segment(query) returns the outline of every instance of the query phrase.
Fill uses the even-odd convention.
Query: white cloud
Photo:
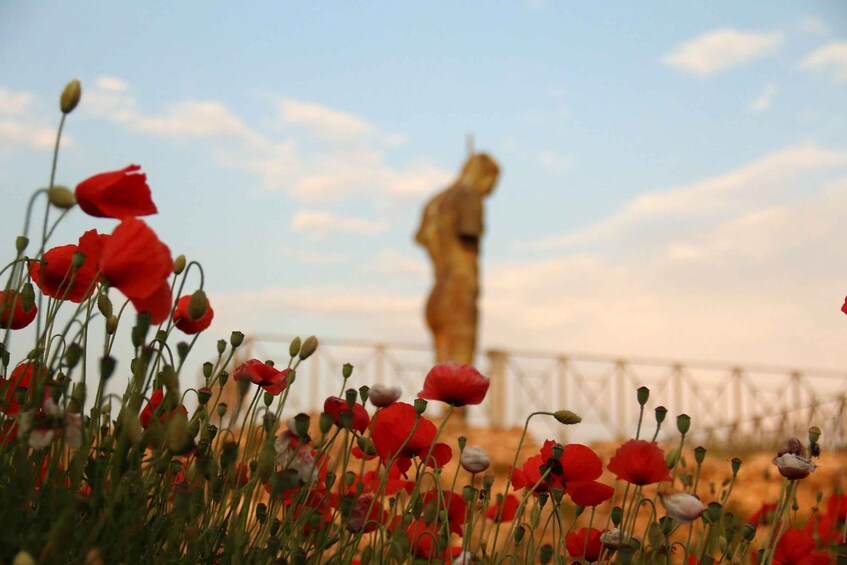
[[[662,60],[666,65],[702,76],[709,76],[734,67],[740,66],[776,51],[783,42],[783,35],[779,32],[762,33],[756,32],[745,32],[733,29],[724,28],[708,32],[680,45],[673,51],[664,56]]]
[[[301,247],[284,246],[280,248],[280,253],[284,256],[292,259],[300,263],[314,265],[336,265],[349,262],[351,258],[348,254],[333,252],[325,249],[315,248],[308,249]]]
[[[394,198],[430,192],[446,184],[451,174],[429,163],[418,163],[402,167],[393,166],[386,161],[385,150],[404,142],[402,134],[384,132],[363,118],[311,102],[283,99],[278,102],[279,119],[284,127],[282,133],[275,135],[252,128],[219,100],[188,100],[168,105],[162,114],[150,114],[143,111],[128,84],[117,77],[100,77],[91,91],[86,93],[84,111],[93,116],[114,122],[134,132],[176,139],[197,139],[205,142],[218,164],[257,175],[266,190],[282,190],[305,202],[339,202],[351,197],[362,196]],[[315,139],[329,142],[315,147]]]
[[[847,82],[847,41],[833,41],[821,47],[810,54],[799,63],[799,69],[820,73],[824,73],[828,74],[835,80],[839,82]]]
[[[39,150],[49,150],[53,148],[56,137],[56,129],[9,119],[0,119],[0,148],[4,149],[25,148]],[[73,140],[63,134],[63,147],[73,146]]]
[[[126,92],[129,88],[128,83],[117,77],[105,76],[101,76],[96,79],[95,83],[98,88],[106,91],[119,92]]]
[[[388,226],[386,222],[369,220],[360,218],[345,218],[326,212],[310,210],[302,210],[297,212],[292,220],[290,228],[292,232],[306,234],[310,239],[321,240],[337,233],[347,233],[366,236],[376,235],[386,230]]]
[[[23,113],[29,106],[33,97],[29,92],[21,91],[14,91],[0,86],[0,114],[17,115]]]
[[[753,113],[761,113],[769,109],[778,90],[774,84],[767,84],[758,96],[750,103],[749,110]]]
[[[329,108],[318,104],[286,98],[282,98],[279,104],[282,119],[285,123],[299,125],[307,128],[314,137],[336,141],[343,140],[358,140],[364,136],[373,133],[376,129],[373,125],[362,119],[351,114]]]
[[[617,237],[646,222],[664,219],[673,222],[690,222],[695,219],[724,214],[752,205],[762,205],[768,202],[778,193],[785,190],[803,174],[811,171],[832,169],[847,164],[847,151],[836,151],[813,145],[804,145],[773,153],[735,170],[695,183],[662,191],[644,193],[629,202],[609,217],[581,231],[545,238],[520,247],[547,250],[594,243]]]

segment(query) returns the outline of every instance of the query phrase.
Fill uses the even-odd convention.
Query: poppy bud
[[[303,343],[298,355],[298,356],[301,361],[306,359],[314,353],[318,346],[318,339],[314,336],[309,336]]]
[[[345,409],[340,411],[338,419],[338,423],[339,427],[349,430],[352,426],[354,419],[354,414],[350,409]]]
[[[539,560],[542,565],[545,565],[551,561],[554,554],[554,549],[552,545],[548,544],[545,544],[540,547],[539,552]]]
[[[66,85],[60,97],[60,109],[63,114],[69,114],[74,110],[80,101],[81,97],[81,82],[77,79],[73,79]]]
[[[181,254],[175,258],[173,265],[173,271],[175,275],[180,275],[184,270],[186,266],[186,257]]]
[[[310,422],[310,415],[303,413],[299,413],[293,418],[294,422],[294,431],[298,437],[303,438],[307,437],[309,432]]]
[[[649,398],[650,392],[649,387],[643,386],[638,388],[637,393],[637,398],[639,405],[643,407],[647,402]]]
[[[704,520],[708,523],[712,524],[716,523],[720,520],[722,512],[722,505],[717,502],[710,502],[703,513]]]
[[[222,402],[218,404],[216,408],[216,412],[219,418],[223,418],[227,411],[228,407],[229,406],[225,403]]]
[[[659,495],[661,501],[667,512],[668,517],[679,522],[685,523],[693,521],[697,518],[706,510],[706,506],[695,496],[691,494],[683,492],[660,492]],[[669,532],[664,534],[668,535]]]
[[[611,516],[612,522],[617,528],[619,526],[622,520],[623,516],[623,509],[619,506],[614,506],[611,512]]]
[[[748,522],[742,528],[742,536],[744,540],[748,542],[752,541],[755,536],[756,530],[756,526]]]
[[[328,492],[332,488],[335,483],[337,477],[335,473],[331,471],[327,471],[325,478],[324,485]]]
[[[514,539],[516,544],[520,544],[523,539],[525,535],[526,530],[524,526],[520,525],[515,529],[514,534]]]
[[[271,407],[269,406],[273,403],[274,397],[273,395],[267,392],[263,392],[263,402],[266,407]]]
[[[292,359],[297,356],[301,348],[301,341],[300,337],[295,337],[291,342],[289,348],[289,354]]]
[[[680,414],[677,418],[677,428],[680,433],[684,435],[688,432],[690,428],[691,420],[689,416],[685,414]]]
[[[201,387],[198,391],[198,401],[200,405],[205,406],[211,398],[212,394],[212,390],[207,387]]]
[[[97,304],[99,312],[107,319],[113,315],[113,306],[111,301],[106,293],[100,293],[97,299]]]
[[[422,415],[426,411],[427,405],[427,401],[423,399],[418,398],[414,400],[414,407],[415,411],[418,415]]]
[[[352,374],[354,367],[349,363],[345,363],[342,367],[342,374],[343,378],[348,379]]]
[[[467,438],[464,436],[458,436],[457,441],[460,451],[462,451],[465,449],[467,442]]]
[[[72,256],[71,265],[74,269],[79,269],[85,264],[86,260],[86,254],[80,251],[75,251]]]
[[[817,444],[821,435],[821,430],[817,426],[813,426],[808,429],[809,442],[812,444]]]
[[[345,400],[348,408],[352,408],[355,403],[356,403],[357,397],[358,392],[352,388],[345,391]]]
[[[334,423],[334,419],[332,415],[326,412],[322,412],[319,417],[319,429],[322,434],[328,433]]]
[[[49,203],[60,209],[66,210],[71,208],[76,205],[76,200],[74,194],[66,186],[54,185],[48,189],[47,194]]]
[[[566,425],[572,425],[580,423],[582,420],[580,416],[569,410],[559,410],[553,413],[555,419],[559,422]]]
[[[655,417],[657,424],[661,425],[665,419],[668,411],[664,406],[659,406],[655,408]]]
[[[117,362],[115,358],[110,356],[105,356],[100,359],[100,372],[101,380],[105,381],[109,379],[112,375],[116,367]]]
[[[204,376],[204,378],[208,380],[211,376],[213,368],[213,364],[212,363],[207,361],[203,363],[202,368],[202,372]]]
[[[116,332],[118,325],[119,321],[116,316],[110,316],[106,321],[105,330],[108,335],[112,335]]]
[[[264,524],[267,517],[267,505],[264,503],[259,503],[256,507],[256,517],[260,524]]]
[[[230,339],[230,344],[233,348],[237,348],[243,343],[244,339],[244,334],[239,331],[232,331]]]
[[[208,300],[206,294],[202,289],[197,289],[191,296],[188,307],[189,320],[194,321],[199,321],[204,315],[208,307]]]
[[[359,387],[359,394],[363,405],[366,403],[369,397],[370,388],[366,385],[363,385]]]
[[[141,347],[144,343],[150,327],[151,320],[150,315],[144,312],[140,312],[136,318],[136,324],[132,330],[132,342],[135,347]]]
[[[486,471],[490,467],[491,463],[490,459],[487,453],[482,447],[472,446],[461,450],[460,463],[462,468],[471,473],[478,473]]]
[[[141,440],[142,436],[142,432],[140,424],[137,418],[132,415],[129,410],[121,410],[118,418],[121,429],[121,435],[125,434],[132,444],[138,444]]]
[[[158,379],[161,384],[170,391],[179,392],[179,385],[177,373],[173,366],[169,365],[164,365],[164,366],[158,375]]]
[[[375,456],[377,453],[376,448],[373,441],[369,438],[365,436],[358,436],[356,439],[358,446],[366,456]]]
[[[203,429],[201,436],[202,439],[211,442],[216,436],[218,431],[218,427],[211,424],[207,424]]]
[[[380,384],[375,384],[368,390],[368,399],[370,400],[371,404],[377,407],[385,407],[390,405],[399,399],[402,394],[402,390],[398,387],[390,387]]]
[[[706,448],[702,446],[695,447],[694,454],[695,460],[699,466],[702,464],[705,458],[706,452]]]
[[[276,453],[274,446],[273,438],[269,437],[269,441],[264,442],[258,457],[256,472],[260,482],[264,483],[269,481],[273,472]]]
[[[84,382],[78,382],[73,385],[72,393],[67,410],[70,413],[78,414],[82,412],[82,409],[85,403],[86,393],[86,387]]]
[[[185,341],[181,341],[176,343],[176,346],[178,359],[181,361],[184,361],[189,353],[190,349],[190,345]]]
[[[235,463],[238,457],[239,447],[237,443],[233,441],[225,441],[222,446],[220,460],[220,465],[223,469],[227,469]]]

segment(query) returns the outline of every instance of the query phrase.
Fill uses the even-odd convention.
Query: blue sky
[[[72,186],[93,173],[141,163],[161,212],[149,220],[172,250],[202,262],[217,315],[212,338],[234,329],[420,342],[428,340],[420,312],[431,282],[425,254],[412,243],[422,204],[452,179],[464,158],[466,134],[501,163],[504,176],[486,206],[482,346],[841,367],[847,362],[847,319],[838,311],[847,288],[843,243],[847,238],[847,121],[847,10],[841,2],[579,3],[534,2],[446,3],[314,3],[18,2],[0,4],[0,241],[12,246],[29,192],[47,182],[57,94],[70,77],[83,81],[83,102],[70,118],[57,181]],[[68,243],[91,225],[108,232],[113,224],[74,213],[53,243]]]

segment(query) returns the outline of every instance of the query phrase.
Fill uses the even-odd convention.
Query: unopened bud
[[[736,457],[731,460],[731,467],[733,475],[733,476],[737,475],[742,463],[741,459]]]
[[[66,85],[60,97],[60,110],[65,114],[69,114],[76,108],[80,101],[81,97],[81,84],[79,80],[73,79]]]
[[[100,372],[101,380],[105,381],[109,379],[113,374],[116,367],[117,362],[115,358],[110,356],[105,356],[100,359]]]
[[[69,413],[74,413],[78,414],[81,413],[85,403],[86,393],[86,387],[84,382],[76,382],[73,386],[71,397],[67,409]]]
[[[319,429],[322,434],[328,433],[334,423],[334,419],[332,415],[326,412],[322,412],[319,417]]]
[[[672,469],[676,466],[679,461],[681,454],[679,446],[676,446],[668,451],[665,458],[665,464],[668,469]]]
[[[352,375],[354,367],[349,363],[345,363],[342,367],[342,374],[343,378],[348,379]]]
[[[369,397],[370,388],[366,385],[362,385],[359,389],[359,394],[363,405],[366,403]]]
[[[73,192],[64,186],[54,185],[48,189],[47,194],[49,203],[60,209],[66,210],[71,208],[76,205],[76,200]]]
[[[677,418],[677,428],[680,433],[684,435],[688,432],[690,428],[691,420],[689,416],[685,414],[680,414]]]
[[[665,419],[668,411],[666,407],[662,406],[655,407],[655,417],[657,424],[661,425]]]
[[[637,389],[637,398],[639,405],[643,407],[647,402],[649,398],[650,392],[649,387],[643,386]]]
[[[699,466],[702,464],[705,458],[706,452],[706,448],[702,446],[697,446],[694,451],[695,460]]]
[[[820,428],[816,426],[811,426],[808,431],[809,442],[812,444],[816,444],[820,438],[821,434]]]
[[[357,436],[356,440],[358,446],[362,451],[365,456],[371,457],[377,455],[376,447],[374,443],[369,437],[363,436]]]
[[[232,331],[230,338],[230,344],[233,348],[237,348],[243,343],[244,339],[244,334],[239,331]]]
[[[552,559],[555,551],[552,545],[548,544],[545,544],[540,547],[539,552],[539,560],[542,565],[548,564]]]
[[[86,254],[80,251],[75,251],[72,256],[71,265],[74,269],[78,269],[82,267],[85,263],[87,258]]]
[[[84,349],[77,343],[71,343],[67,348],[65,352],[64,359],[66,365],[69,369],[73,369],[77,364],[81,358],[82,353]]]
[[[225,352],[227,344],[225,340],[221,339],[219,339],[216,345],[218,354],[221,355]]]
[[[309,336],[303,343],[298,355],[300,360],[304,360],[311,356],[314,353],[318,346],[318,339],[314,336]]]
[[[173,271],[175,275],[179,275],[185,270],[186,264],[186,257],[181,254],[174,259],[173,267]]]
[[[17,553],[13,559],[12,565],[35,565],[36,561],[35,560],[30,553],[22,550]]]
[[[289,354],[291,358],[293,358],[298,355],[301,348],[301,341],[300,337],[295,337],[291,342],[289,348]]]
[[[348,408],[352,408],[356,402],[358,394],[357,390],[352,388],[345,391],[345,400]]]
[[[119,321],[116,316],[110,316],[106,321],[105,330],[108,335],[113,335],[117,330]]]
[[[113,306],[111,301],[105,292],[99,295],[97,299],[97,304],[99,312],[106,318],[110,318],[113,314]]]
[[[559,410],[553,413],[555,419],[559,422],[566,425],[574,425],[580,423],[582,420],[580,416],[573,412],[569,410]]]
[[[17,253],[22,253],[26,248],[28,246],[29,240],[26,236],[17,236],[15,244]]]
[[[615,527],[618,527],[621,523],[623,516],[623,509],[619,506],[614,506],[611,512],[611,520]]]
[[[200,320],[206,312],[208,307],[208,299],[205,293],[202,289],[197,289],[191,296],[188,307],[189,320],[194,321]]]

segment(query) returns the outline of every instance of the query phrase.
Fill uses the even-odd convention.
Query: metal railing
[[[650,359],[623,359],[600,356],[507,351],[496,349],[480,354],[476,366],[491,379],[491,387],[483,405],[468,408],[468,423],[502,429],[522,426],[530,412],[569,409],[583,417],[578,426],[562,426],[550,417],[533,418],[530,430],[535,437],[581,442],[620,440],[634,436],[639,414],[635,390],[646,385],[651,392],[644,418],[642,436],[652,436],[655,429],[654,407],[667,406],[668,413],[660,439],[676,433],[675,416],[684,413],[692,417],[690,436],[694,441],[776,446],[789,436],[805,437],[809,426],[816,425],[823,431],[821,442],[828,447],[847,445],[847,372],[816,370],[797,370],[763,366],[739,366],[702,362],[684,363]],[[351,385],[383,383],[402,387],[405,399],[414,398],[432,364],[432,351],[427,345],[375,343],[361,340],[321,340],[319,349],[300,369],[295,387],[296,393],[289,396],[287,412],[318,412],[327,396],[340,394],[342,364],[351,363],[355,368]],[[289,337],[262,334],[249,337],[240,355],[279,360],[287,356]],[[427,414],[438,414],[438,405],[432,402]]]

